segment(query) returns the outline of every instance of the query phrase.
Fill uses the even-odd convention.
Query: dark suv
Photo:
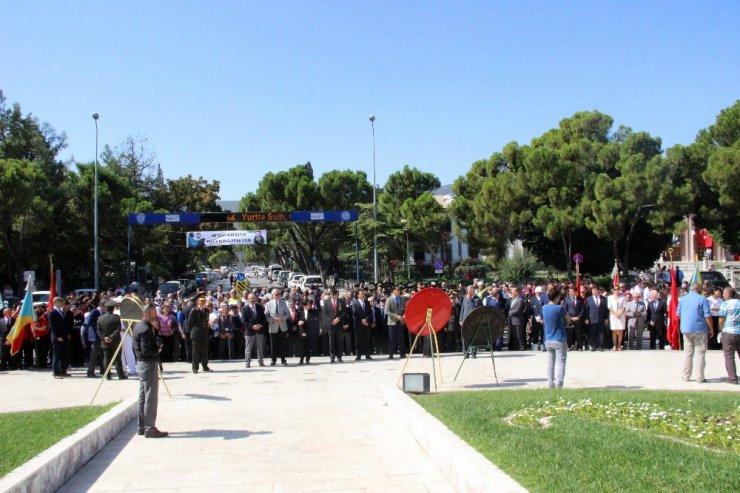
[[[713,288],[719,288],[724,289],[725,287],[729,287],[729,283],[722,273],[717,271],[703,271],[699,274],[701,274],[702,282],[706,282],[708,281],[712,284]]]

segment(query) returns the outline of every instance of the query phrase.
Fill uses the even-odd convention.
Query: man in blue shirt
[[[683,373],[683,380],[688,382],[691,376],[694,353],[697,353],[697,383],[705,383],[704,372],[706,364],[705,359],[708,338],[714,335],[710,308],[708,300],[701,294],[702,288],[699,283],[692,283],[690,292],[679,300],[677,313],[680,319],[680,329],[683,334],[684,342],[685,359]]]

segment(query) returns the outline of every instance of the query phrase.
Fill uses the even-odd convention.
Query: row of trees
[[[684,226],[683,216],[691,214],[724,245],[740,251],[737,219],[740,176],[740,101],[720,113],[715,124],[699,132],[695,142],[663,151],[660,138],[622,126],[613,129],[613,118],[596,111],[577,113],[525,146],[512,142],[486,160],[477,161],[454,183],[455,201],[445,210],[431,194],[441,184],[436,176],[408,166],[393,174],[377,192],[377,214],[372,207],[373,188],[364,171],[334,170],[316,178],[310,163],[264,175],[255,192],[246,194],[240,201],[240,211],[267,211],[360,209],[358,224],[243,224],[240,228],[269,228],[269,245],[242,248],[243,259],[265,262],[276,260],[301,270],[331,275],[354,266],[356,240],[364,271],[372,270],[373,235],[377,233],[380,275],[392,274],[393,264],[407,257],[407,242],[445,258],[452,224],[473,249],[500,259],[512,241],[519,240],[547,264],[570,270],[570,258],[575,251],[586,252],[589,271],[608,271],[616,256],[624,266],[649,264],[670,243],[670,236]],[[0,279],[21,288],[23,270],[36,270],[43,281],[50,253],[70,284],[91,286],[94,162],[61,162],[59,154],[66,144],[66,137],[15,105],[8,107],[0,91]],[[144,137],[131,137],[117,147],[105,147],[100,156],[99,185],[101,285],[105,287],[126,284],[128,212],[219,211],[219,182],[191,177],[166,179]],[[184,249],[184,234],[191,227],[143,226],[133,231],[132,256],[138,268],[147,268],[149,277],[171,277],[209,262],[220,265],[232,260],[233,249],[201,251]],[[203,225],[203,229],[222,229],[224,225]]]
[[[740,105],[739,101],[720,113],[715,124],[699,132],[696,141],[688,146],[676,145],[663,154],[660,138],[622,126],[613,130],[613,118],[597,111],[581,112],[561,121],[559,126],[534,139],[527,146],[512,142],[488,159],[474,162],[468,172],[456,180],[453,188],[457,196],[452,206],[452,214],[459,228],[466,231],[469,243],[483,252],[500,258],[511,241],[520,240],[548,263],[570,270],[573,250],[588,252],[591,270],[604,272],[616,257],[624,267],[649,265],[669,244],[670,236],[685,227],[684,217],[690,214],[721,243],[735,251],[740,250],[737,219],[740,194]]]
[[[248,258],[268,262],[272,251],[283,265],[295,264],[302,272],[318,272],[325,276],[342,271],[342,266],[353,262],[356,246],[363,261],[363,270],[368,270],[368,260],[373,258],[374,233],[377,235],[380,268],[391,277],[393,260],[405,259],[407,233],[410,241],[423,245],[430,251],[437,251],[449,237],[450,221],[447,213],[435,200],[431,192],[441,184],[434,175],[407,166],[391,175],[383,188],[377,190],[377,214],[373,212],[372,200],[373,190],[364,171],[331,171],[316,179],[311,164],[307,163],[281,172],[265,174],[255,193],[248,193],[240,202],[240,211],[327,210],[360,209],[360,219],[357,224],[335,223],[291,223],[274,226],[269,237],[269,245],[251,248],[245,252]],[[244,224],[245,229],[262,227],[256,224]],[[343,273],[349,275],[348,266]]]
[[[48,285],[49,255],[53,255],[55,267],[62,270],[68,287],[93,286],[93,211],[95,162],[61,162],[58,154],[66,147],[66,137],[30,114],[24,115],[19,104],[8,106],[0,90],[0,280],[18,290],[23,288],[22,272],[26,270],[36,271],[39,285]],[[131,212],[218,211],[219,183],[189,176],[166,180],[145,138],[129,137],[123,144],[112,148],[105,146],[98,166],[100,279],[102,288],[120,286],[127,282],[128,236],[127,214]],[[132,250],[133,268],[146,269],[147,277],[169,276],[192,267],[202,253],[187,251],[184,247],[184,228],[158,226],[136,229],[133,234]]]

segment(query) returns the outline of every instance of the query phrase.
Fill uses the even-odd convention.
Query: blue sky
[[[467,171],[474,160],[486,158],[512,140],[525,144],[577,111],[596,109],[612,116],[615,122],[662,137],[664,147],[692,142],[698,130],[712,124],[718,112],[740,98],[740,1],[603,2],[489,1],[213,1],[100,2],[0,0],[0,87],[8,99],[67,134],[69,145],[62,157],[85,161],[94,159],[95,132],[91,113],[99,112],[100,144],[118,145],[128,136],[144,135],[168,178],[191,174],[221,181],[221,198],[234,200],[255,189],[264,172],[284,170],[310,160],[317,174],[333,169],[364,169],[372,182],[372,137],[368,114],[376,114],[377,184],[406,164],[434,173],[446,185]]]

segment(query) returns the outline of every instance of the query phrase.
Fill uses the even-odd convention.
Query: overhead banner
[[[212,247],[234,245],[259,245],[267,243],[267,230],[230,230],[228,231],[202,231],[188,232],[186,235],[186,244],[187,248]]]
[[[355,222],[359,220],[359,210],[343,210],[341,211],[318,211],[266,212],[204,212],[200,213],[190,212],[156,213],[128,213],[128,224],[132,226],[168,224],[176,225],[183,224],[226,223],[237,223],[284,222]]]
[[[131,225],[168,224],[200,224],[200,213],[189,213],[186,212],[182,213],[128,213],[128,224]]]

